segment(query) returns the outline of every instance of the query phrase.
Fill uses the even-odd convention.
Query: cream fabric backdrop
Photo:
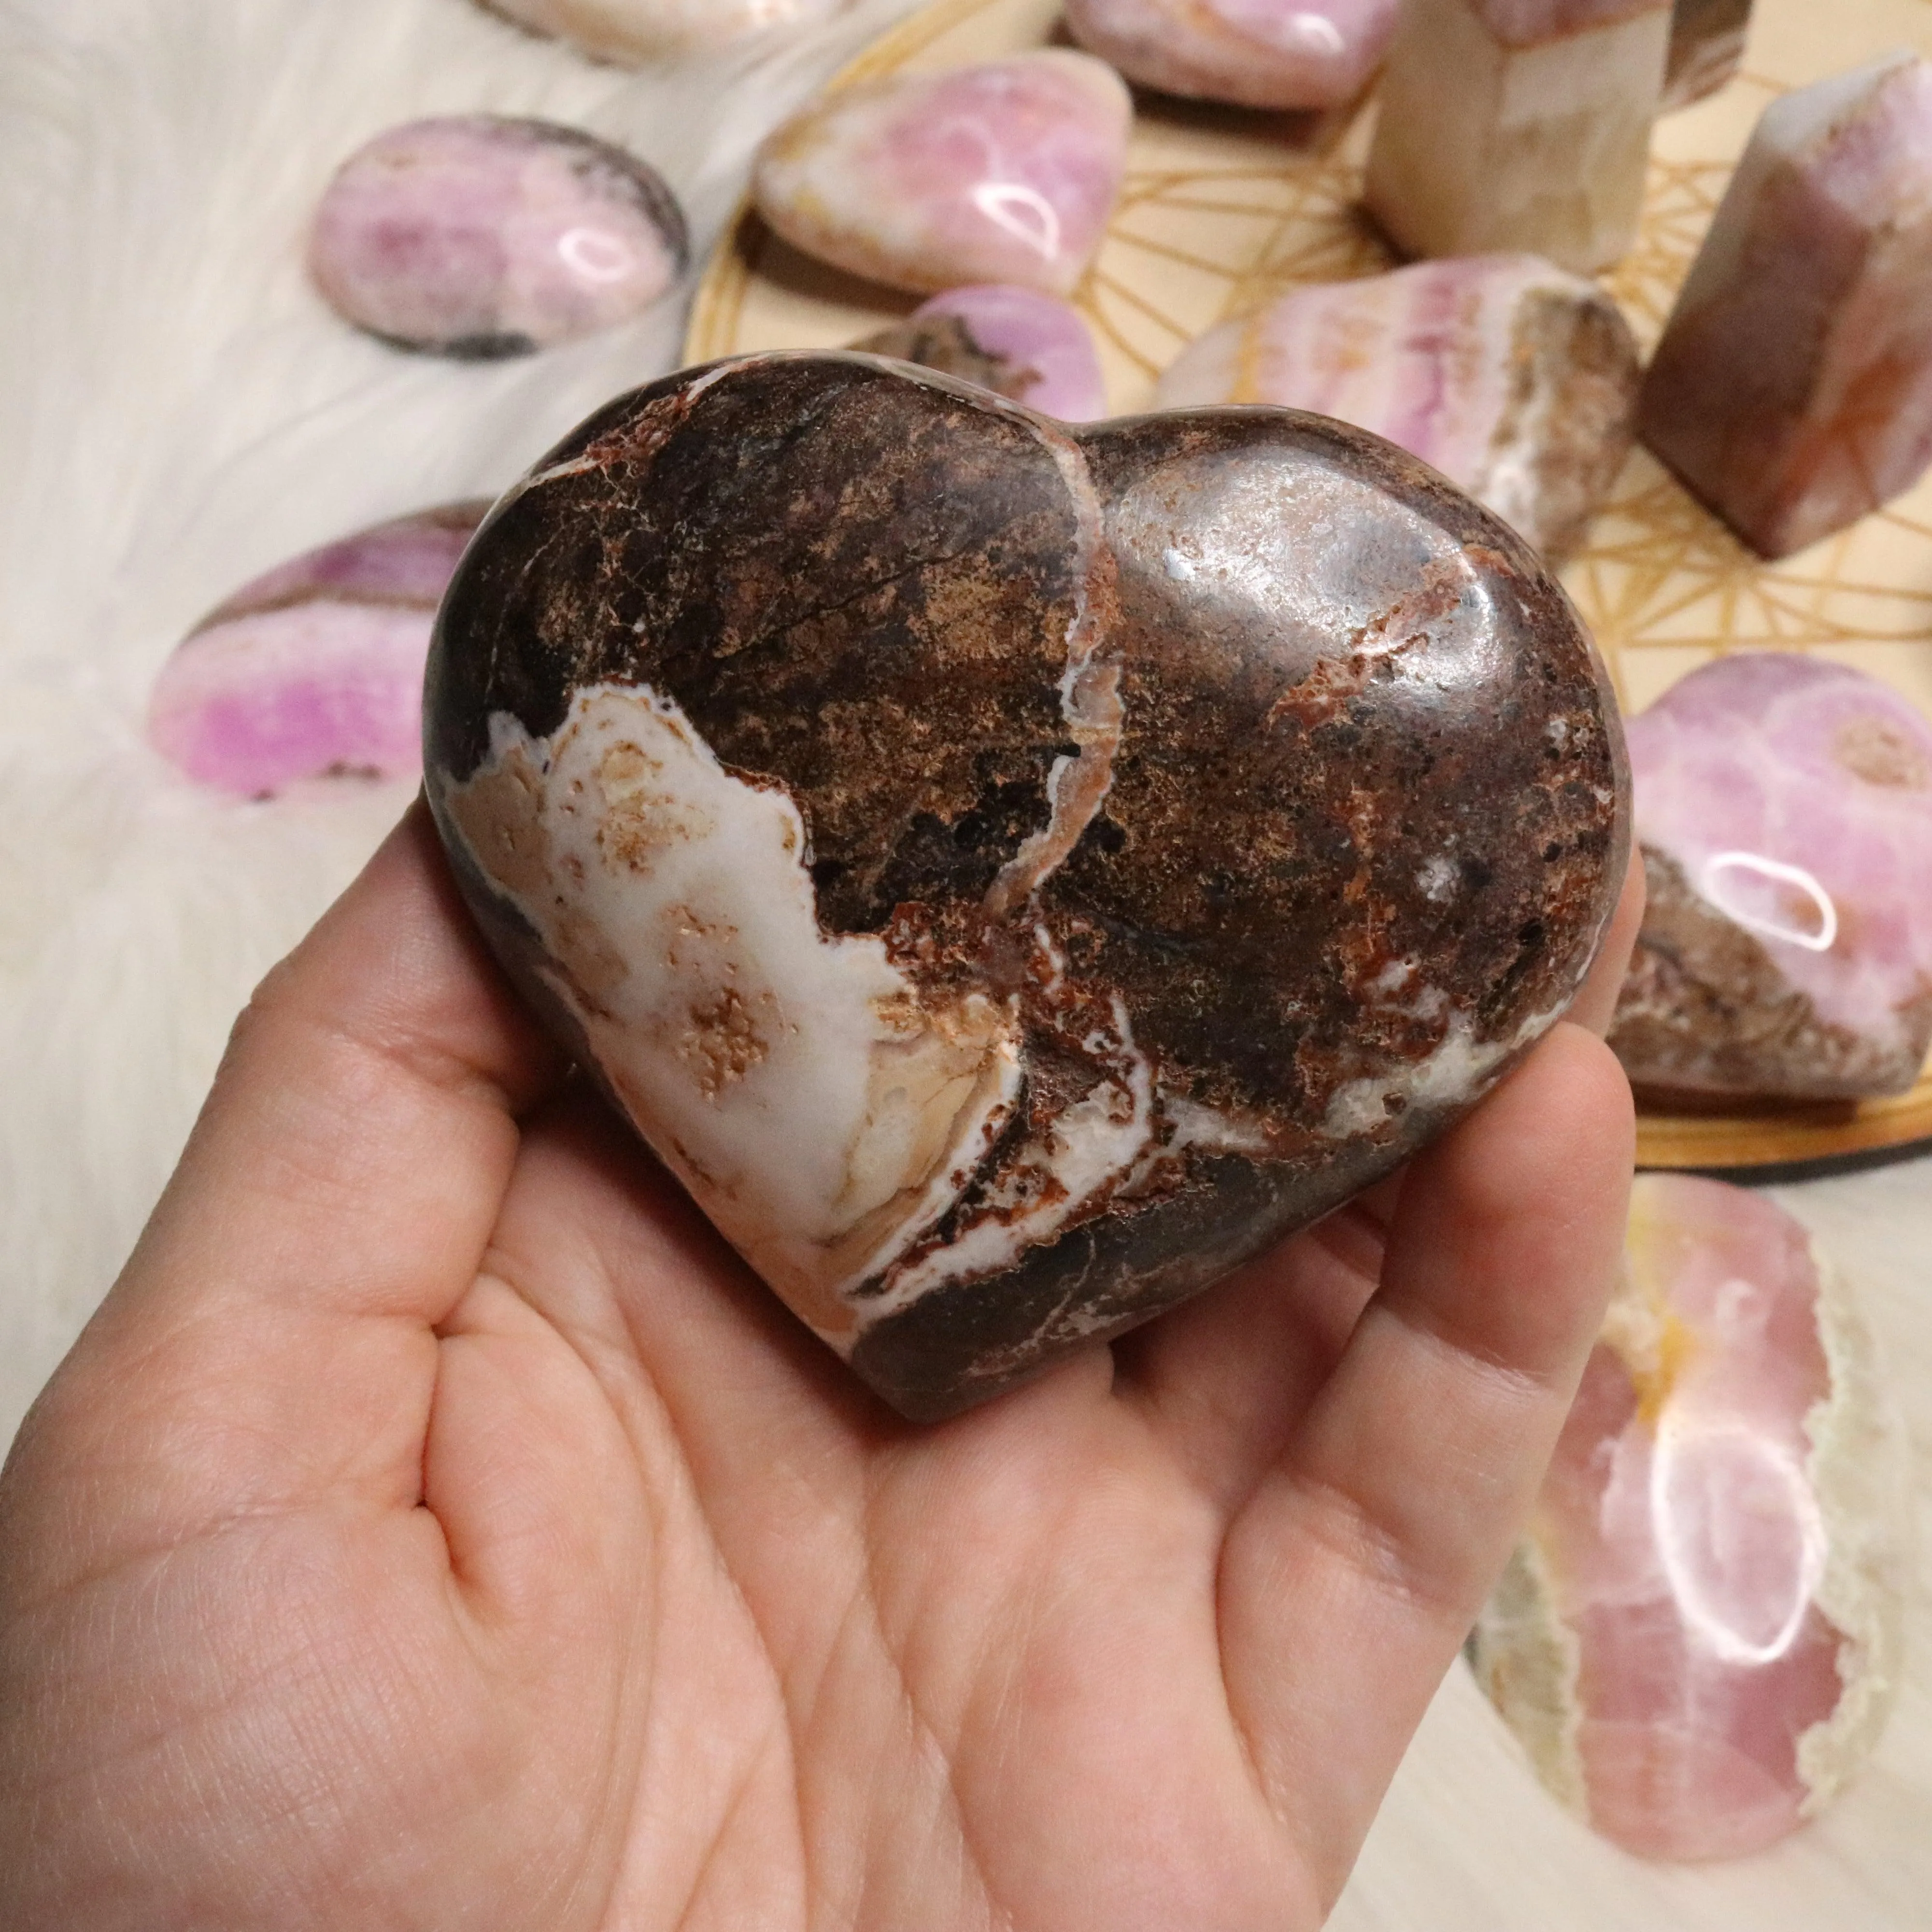
[[[769,124],[900,12],[905,0],[868,0],[799,46],[638,76],[593,66],[457,0],[0,0],[0,1442],[4,1442],[124,1257],[184,1134],[230,1023],[254,982],[346,882],[407,798],[409,788],[322,787],[265,806],[228,804],[190,791],[145,748],[140,721],[152,674],[186,626],[245,578],[298,548],[424,503],[494,491],[597,401],[673,364],[682,317],[675,302],[627,331],[525,363],[466,368],[396,356],[335,323],[308,290],[300,268],[305,218],[334,162],[378,128],[418,113],[472,109],[552,115],[622,140],[662,167],[685,199],[703,248],[736,196],[751,146]],[[1334,1922],[1352,1932],[1652,1932],[1657,1928],[1917,1932],[1932,1925],[1932,1618],[1922,1593],[1912,1614],[1910,1675],[1878,1760],[1826,1820],[1760,1860],[1695,1872],[1648,1869],[1594,1840],[1545,1798],[1463,1670],[1451,1673],[1404,1768]],[[1862,1281],[1912,1427],[1922,1485],[1932,1431],[1932,1165],[1780,1191]]]

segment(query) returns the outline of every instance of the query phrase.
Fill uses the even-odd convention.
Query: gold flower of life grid
[[[1334,115],[1268,115],[1138,97],[1125,182],[1103,245],[1074,296],[1099,343],[1111,409],[1123,415],[1150,406],[1155,379],[1185,343],[1214,325],[1298,286],[1378,272],[1395,260],[1358,206],[1373,109]],[[1631,458],[1564,580],[1602,647],[1626,709],[1640,709],[1698,664],[1739,648],[1802,650],[1852,664],[1887,680],[1932,713],[1932,480],[1840,535],[1776,564],[1756,557],[1641,449]],[[1932,0],[1758,0],[1744,74],[1716,95],[1658,122],[1639,243],[1604,280],[1646,347],[1656,339],[1759,113],[1779,93],[1903,44],[1932,53]],[[685,349],[689,363],[758,349],[844,346],[909,310],[919,299],[850,278],[799,254],[772,234],[746,204],[728,226],[698,290]],[[1646,1166],[1798,1173],[1892,1157],[1932,1139],[1932,1068],[1911,1094],[1879,1102],[1696,1115],[1647,1112],[1640,1126],[1640,1159]],[[831,84],[943,68],[1063,40],[1059,0],[937,0],[875,41]]]

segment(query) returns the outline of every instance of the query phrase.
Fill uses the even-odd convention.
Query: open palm
[[[28,1420],[0,1487],[0,1924],[70,1932],[394,1928],[1082,1932],[1249,1932],[1316,1926],[1340,1886],[1390,1776],[1528,1504],[1615,1268],[1630,1160],[1628,1093],[1604,1048],[1564,1025],[1477,1114],[1386,1187],[1152,1327],[935,1430],[898,1424],[785,1314],[538,1041],[476,950],[419,809],[250,1009],[181,1168],[123,1278]]]

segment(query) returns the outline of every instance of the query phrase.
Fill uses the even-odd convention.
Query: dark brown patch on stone
[[[982,347],[963,318],[943,315],[923,318],[910,318],[872,334],[854,345],[854,350],[907,362],[970,382],[1011,399],[1019,400],[1040,380],[1040,371]]]

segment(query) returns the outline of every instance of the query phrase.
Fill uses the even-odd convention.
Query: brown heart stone
[[[730,1240],[800,1316],[903,1414],[937,1418],[1168,1307],[1386,1173],[1469,1107],[1564,1010],[1588,967],[1620,885],[1629,841],[1627,764],[1604,673],[1563,592],[1507,527],[1390,444],[1322,418],[1266,408],[1165,414],[1072,430],[963,384],[872,357],[766,354],[685,372],[610,404],[501,502],[464,560],[440,616],[425,700],[428,793],[464,892],[509,974]]]

